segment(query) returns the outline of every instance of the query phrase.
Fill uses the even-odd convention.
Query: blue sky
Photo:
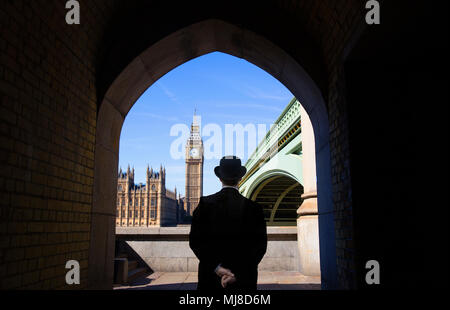
[[[225,124],[255,124],[265,124],[267,131],[293,97],[289,90],[269,74],[245,60],[219,52],[215,52],[194,59],[172,70],[151,86],[137,101],[126,117],[121,133],[119,157],[119,166],[125,171],[128,165],[135,168],[135,183],[145,183],[145,172],[147,164],[158,170],[161,164],[166,167],[166,188],[173,190],[176,186],[178,192],[184,195],[185,179],[185,167],[184,158],[173,158],[170,151],[171,146],[180,135],[171,137],[171,130],[176,126],[191,126],[195,107],[201,119],[203,129],[208,124],[217,124],[223,131],[222,140],[225,144]],[[205,159],[203,192],[205,196],[220,190],[221,184],[212,170],[218,165],[220,158]],[[249,150],[246,144],[243,158],[243,165],[253,149]],[[221,156],[228,155],[223,147]],[[203,136],[204,142],[211,137]],[[256,144],[259,140],[249,145]]]

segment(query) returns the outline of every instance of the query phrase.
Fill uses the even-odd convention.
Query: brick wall
[[[90,231],[93,177],[95,131],[97,107],[96,102],[94,57],[96,30],[101,19],[94,17],[93,8],[84,11],[83,22],[81,26],[69,26],[65,24],[64,1],[25,1],[15,0],[0,2],[0,115],[1,119],[0,134],[0,217],[1,221],[0,262],[0,288],[55,288],[65,286],[65,261],[72,259],[79,260],[81,268],[81,289],[87,285],[87,268]]]
[[[343,66],[348,46],[352,45],[357,38],[358,34],[363,26],[361,22],[363,18],[363,1],[347,1],[340,7],[335,1],[333,9],[331,4],[325,14],[331,22],[331,27],[327,35],[323,35],[322,45],[327,62],[328,80],[328,92],[327,99],[330,128],[330,144],[333,192],[333,200],[335,212],[336,248],[338,271],[338,281],[343,289],[356,288],[357,282],[356,261],[354,243],[351,181],[350,168],[350,156],[345,82]]]
[[[356,288],[356,268],[353,227],[352,200],[349,155],[349,143],[347,111],[345,83],[343,66],[346,55],[357,39],[365,24],[362,23],[364,16],[364,1],[349,0],[345,1],[328,1],[307,1],[299,2],[295,8],[290,10],[296,19],[304,22],[304,26],[315,39],[322,52],[327,81],[323,85],[322,89],[328,108],[330,135],[331,167],[333,191],[333,202],[335,210],[336,248],[337,254],[338,280],[342,288]]]

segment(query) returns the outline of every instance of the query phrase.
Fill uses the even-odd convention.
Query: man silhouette
[[[189,245],[199,260],[198,277],[198,290],[245,289],[256,290],[257,286],[258,266],[266,251],[267,245],[267,232],[262,208],[256,203],[246,198],[239,193],[237,185],[246,172],[246,168],[241,165],[241,160],[235,156],[225,156],[220,161],[220,166],[215,167],[214,171],[216,175],[222,182],[222,190],[210,196],[201,197],[198,205],[193,214],[191,229],[189,237]]]

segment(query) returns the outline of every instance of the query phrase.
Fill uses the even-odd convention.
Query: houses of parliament
[[[172,191],[166,188],[166,171],[162,164],[157,172],[147,165],[146,178],[146,183],[135,184],[134,179],[135,171],[128,166],[127,172],[123,172],[121,168],[118,175],[117,190],[117,203],[116,226],[140,227],[163,226],[173,226],[180,223],[186,223],[189,219],[197,205],[203,193],[203,142],[200,133],[200,117],[195,115],[191,126],[190,135],[187,141],[185,151],[186,180],[185,187],[185,197],[181,197],[176,188]]]

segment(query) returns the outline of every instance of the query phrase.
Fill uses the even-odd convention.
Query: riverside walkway
[[[123,286],[118,286],[114,287],[114,290],[195,290],[197,286],[197,272],[155,272],[148,276],[137,280],[129,285]],[[305,276],[298,272],[282,271],[260,271],[258,277],[258,290],[320,290],[320,277]]]

